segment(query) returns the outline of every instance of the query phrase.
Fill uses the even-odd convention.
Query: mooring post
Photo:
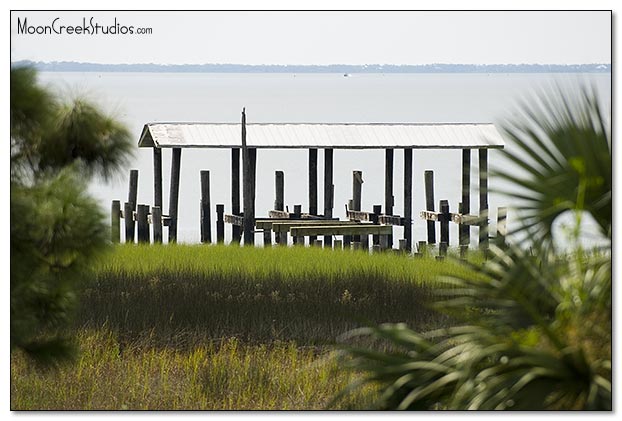
[[[240,148],[232,148],[231,155],[231,206],[232,204],[231,210],[232,214],[238,216],[240,213]],[[241,227],[232,223],[232,244],[239,244],[241,239]]]
[[[480,208],[479,215],[481,219],[479,227],[479,244],[480,248],[485,250],[488,249],[488,233],[489,229],[488,218],[488,153],[487,149],[483,148],[479,150],[479,202]]]
[[[244,239],[244,245],[249,246],[254,245],[254,205],[253,178],[252,170],[254,165],[251,163],[252,157],[251,148],[247,148],[246,133],[246,120],[245,107],[242,112],[242,138],[243,172],[243,200],[244,204],[243,208],[244,216],[244,223],[243,227]]]
[[[121,214],[120,201],[118,200],[113,200],[111,206],[111,242],[116,244],[120,242],[120,218]]]
[[[138,243],[150,243],[149,226],[148,222],[149,206],[147,205],[141,204],[137,206],[137,210],[136,215],[137,215],[138,237]]]
[[[334,191],[333,180],[333,149],[325,149],[324,152],[325,159],[324,160],[324,218],[332,218],[333,214],[332,212],[333,208]],[[324,237],[324,244],[329,248],[332,244],[332,236],[328,235]]]
[[[201,206],[200,211],[201,219],[200,223],[201,231],[201,243],[212,243],[211,230],[211,212],[210,189],[210,172],[206,170],[200,170],[201,190],[201,198],[200,202]]]
[[[386,149],[385,152],[385,215],[393,215],[394,198],[393,193],[393,176],[394,154],[394,149]],[[393,236],[389,235],[387,238],[387,245],[385,248],[393,248]]]
[[[462,149],[462,192],[461,203],[462,209],[458,211],[460,214],[467,215],[470,213],[470,176],[471,154],[471,149]],[[468,248],[470,241],[470,226],[462,223],[459,227],[459,244]]]
[[[154,179],[154,206],[160,207],[162,209],[163,194],[162,171],[162,149],[160,148],[154,147],[153,150]]]
[[[406,241],[406,249],[409,254],[412,249],[412,182],[413,154],[412,148],[405,148],[404,151],[404,238]]]
[[[224,234],[225,228],[224,215],[224,204],[217,204],[216,207],[217,218],[216,227],[216,238],[218,244],[224,244]]]
[[[310,148],[309,151],[308,162],[309,186],[309,214],[313,215],[317,215],[318,211],[318,201],[317,197],[318,193],[317,182],[317,166],[318,150],[314,148]],[[309,244],[313,246],[316,239],[316,236],[309,236]]]
[[[168,243],[176,243],[177,239],[178,215],[179,192],[180,182],[181,151],[181,148],[173,148],[172,155],[170,189],[169,208],[169,216]]]
[[[284,210],[284,171],[275,171],[275,198],[274,209],[280,211]],[[282,244],[287,235],[283,236],[280,232],[275,234],[275,242],[278,244]]]
[[[135,222],[134,221],[134,205],[130,202],[124,202],[124,211],[123,213],[125,225],[125,243],[134,243]]]
[[[432,170],[427,170],[424,172],[425,184],[426,210],[434,213],[434,174]],[[427,220],[427,238],[428,244],[436,244],[435,227],[435,222],[431,220]]]
[[[440,225],[440,241],[449,244],[449,225],[450,219],[449,204],[448,200],[441,200],[439,204],[440,214],[441,212]]]
[[[161,207],[157,206],[153,206],[151,212],[152,216],[153,238],[154,243],[162,243],[163,236],[162,233],[162,212]]]

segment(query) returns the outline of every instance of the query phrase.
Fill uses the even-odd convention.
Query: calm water
[[[535,91],[557,85],[573,89],[587,83],[595,87],[603,103],[610,104],[610,74],[382,74],[343,76],[339,74],[226,74],[132,73],[40,73],[40,80],[64,95],[82,95],[96,101],[127,124],[137,142],[145,122],[199,121],[204,122],[239,122],[242,107],[246,107],[248,122],[500,122],[514,114],[517,102]],[[214,216],[216,203],[225,203],[225,212],[230,213],[230,150],[183,150],[182,157],[179,221],[179,240],[187,242],[199,242],[199,170],[206,169],[211,171],[211,198]],[[285,202],[292,210],[295,203],[307,208],[307,151],[259,150],[257,154],[257,182],[256,215],[265,217],[274,203],[274,170],[285,171]],[[338,151],[334,152],[335,216],[345,217],[344,206],[352,195],[352,170],[363,170],[363,180],[362,210],[371,210],[373,205],[384,203],[384,151]],[[460,200],[461,151],[414,150],[413,215],[424,209],[423,170],[434,169],[436,200],[448,199],[453,212]],[[137,148],[130,168],[140,169],[138,203],[153,204],[152,150]],[[109,184],[98,181],[92,183],[91,190],[107,210],[114,199],[126,201],[129,169]],[[395,153],[395,212],[402,214],[403,153]],[[171,150],[163,150],[165,212],[167,212]],[[493,224],[497,207],[508,205],[508,199],[491,192],[489,200]],[[323,154],[319,152],[319,208],[323,208]],[[413,231],[414,241],[425,239],[425,221],[415,220]],[[488,164],[493,168],[499,161],[499,151],[490,151]],[[457,243],[457,225],[451,224],[451,242]],[[471,198],[472,208],[478,208],[477,192],[474,187]],[[502,187],[493,177],[489,182],[491,189]],[[472,187],[477,185],[476,169],[472,167]],[[226,238],[230,239],[230,227],[226,228]],[[478,162],[474,152],[471,163]],[[402,230],[395,228],[398,238]],[[215,221],[212,230],[215,236]]]

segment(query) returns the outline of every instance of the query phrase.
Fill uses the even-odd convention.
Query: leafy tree
[[[504,155],[523,171],[519,176],[512,170],[501,170],[496,174],[520,187],[520,192],[511,195],[522,199],[517,231],[528,234],[522,247],[492,245],[490,259],[481,265],[465,262],[465,275],[446,277],[437,308],[453,316],[454,326],[420,334],[399,323],[353,331],[350,335],[375,339],[389,345],[390,351],[356,347],[344,348],[344,363],[362,373],[362,378],[343,393],[366,383],[378,384],[381,392],[377,404],[383,409],[510,409],[514,410],[569,409],[612,410],[611,385],[611,138],[608,119],[602,113],[594,95],[584,90],[576,100],[560,92],[523,106],[523,119],[506,125],[505,132],[517,148],[514,152],[505,150]],[[557,233],[551,228],[558,217],[568,211],[575,213],[577,228],[569,251],[556,252]],[[608,246],[585,251],[581,244],[578,227],[586,212],[596,223],[597,234]]]
[[[11,350],[21,349],[40,362],[53,363],[72,356],[73,347],[71,341],[63,331],[70,319],[76,300],[74,288],[84,275],[89,263],[107,244],[106,226],[103,213],[96,202],[87,194],[87,182],[94,175],[107,177],[123,165],[131,149],[130,133],[126,128],[81,98],[64,105],[50,92],[38,84],[34,69],[23,68],[11,68],[11,201],[10,206],[11,230]]]

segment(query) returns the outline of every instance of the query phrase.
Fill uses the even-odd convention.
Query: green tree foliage
[[[523,113],[528,119],[508,124],[504,130],[517,148],[503,154],[524,172],[519,176],[507,169],[497,175],[520,186],[522,203],[518,231],[530,234],[522,245],[492,246],[490,259],[482,265],[463,263],[467,269],[463,275],[443,277],[445,287],[436,308],[453,316],[453,327],[418,334],[404,325],[387,325],[355,331],[350,335],[372,338],[389,346],[390,351],[379,351],[375,346],[344,348],[344,363],[362,373],[362,379],[350,389],[366,383],[379,384],[381,392],[377,403],[379,408],[424,410],[433,409],[505,409],[518,410],[567,409],[612,410],[611,380],[611,143],[609,123],[600,110],[594,95],[585,91],[575,101],[559,92],[534,101],[535,106],[523,105]],[[598,234],[608,246],[584,251],[577,235],[569,251],[555,252],[554,221],[566,211],[574,212],[579,225],[581,215],[588,213],[596,222]]]
[[[11,73],[11,173],[11,350],[22,349],[38,361],[50,364],[72,355],[71,340],[65,336],[63,329],[70,319],[75,303],[74,285],[83,277],[92,258],[106,246],[107,238],[103,212],[87,192],[87,181],[94,175],[109,176],[124,163],[131,148],[130,134],[127,129],[82,99],[63,105],[47,90],[38,84],[34,70],[27,68],[12,68]]]

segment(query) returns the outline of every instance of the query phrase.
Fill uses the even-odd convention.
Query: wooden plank
[[[138,243],[150,243],[150,237],[148,219],[147,217],[149,213],[149,206],[141,204],[137,206],[137,223],[138,239]]]
[[[333,215],[334,196],[333,173],[333,149],[325,149],[324,152],[324,216],[330,219]],[[328,235],[324,237],[324,244],[328,246],[332,245],[332,236]]]
[[[134,243],[134,239],[135,225],[133,214],[134,213],[133,208],[133,204],[130,202],[124,202],[124,211],[125,233],[125,243]]]
[[[385,152],[385,212],[386,215],[392,215],[393,213],[394,200],[393,189],[394,158],[394,149],[386,149]],[[393,245],[393,237],[389,236],[387,239],[388,243],[387,247],[392,249]],[[400,224],[390,224],[393,225],[402,225]]]
[[[380,215],[378,219],[379,224],[387,225],[402,226],[403,224],[403,220],[404,219],[399,216],[387,215]],[[389,244],[392,246],[391,242],[389,240]]]
[[[162,230],[162,212],[161,207],[157,206],[153,206],[151,214],[151,221],[153,233],[153,239],[154,243],[162,243],[163,239]]]
[[[200,171],[201,189],[200,213],[201,217],[200,223],[201,231],[201,243],[212,243],[211,228],[211,213],[210,190],[210,172],[205,170]]]
[[[354,225],[340,225],[318,226],[295,226],[290,228],[290,233],[294,236],[325,235],[371,235],[375,234],[382,235],[388,235],[393,231],[391,226],[374,225],[370,224],[356,224]]]
[[[224,223],[232,224],[241,227],[244,225],[244,219],[242,216],[226,214],[225,216],[224,214]]]
[[[412,181],[413,175],[412,171],[413,167],[413,152],[412,148],[405,148],[404,151],[404,222],[404,238],[406,241],[406,250],[410,253],[412,246]]]
[[[240,215],[240,148],[232,148],[231,153],[231,205],[231,213],[234,215]],[[232,243],[239,244],[241,239],[241,225],[234,225],[232,228]]]
[[[435,212],[431,211],[421,211],[420,214],[420,218],[425,220],[430,221],[433,223],[437,221],[439,221],[439,214]],[[428,243],[430,243],[429,241],[428,239]]]
[[[216,207],[217,218],[216,227],[216,236],[217,244],[223,244],[224,242],[224,204],[217,204]]]
[[[483,220],[479,215],[465,215],[458,213],[450,213],[451,221],[455,223],[470,226],[479,226]]]
[[[471,155],[471,149],[462,149],[462,184],[461,205],[461,209],[459,209],[459,213],[464,214],[469,214],[470,210],[470,177]],[[459,244],[468,246],[470,242],[470,227],[464,224],[459,227]]]
[[[356,210],[348,210],[347,212],[347,216],[350,221],[371,221],[372,216],[373,214],[369,212],[365,212]]]
[[[162,163],[162,149],[154,147],[153,150],[154,179],[154,205],[162,209],[163,200]]]
[[[487,149],[479,149],[479,206],[480,204],[479,214],[482,219],[479,231],[479,246],[483,249],[488,249],[488,232],[489,228],[488,223],[488,153]]]
[[[289,212],[287,212],[279,210],[272,210],[268,212],[270,218],[281,219],[288,219],[291,217],[290,216]]]
[[[179,198],[180,177],[181,155],[181,148],[173,148],[172,154],[170,187],[169,208],[169,214],[170,222],[169,220],[168,241],[170,243],[175,243],[177,239],[178,210]]]
[[[120,242],[120,227],[121,209],[120,200],[113,200],[111,206],[111,242],[116,244]]]
[[[425,186],[426,208],[426,212],[434,212],[434,174],[432,170],[427,170],[424,172]],[[426,214],[426,216],[420,216],[424,219],[428,219],[427,226],[427,238],[428,244],[436,244],[436,237],[435,232],[436,228],[434,222],[437,219],[431,219],[427,216],[431,216],[430,214]]]
[[[302,219],[298,220],[286,219],[257,219],[255,225],[257,229],[272,229],[273,224],[284,223],[288,223],[294,225],[299,225],[314,224],[318,225],[345,224],[350,224],[353,222],[347,221],[339,221],[338,218],[332,218],[330,219]]]
[[[276,233],[284,233],[289,232],[292,227],[303,226],[344,226],[359,225],[359,223],[355,222],[347,221],[329,220],[325,221],[301,220],[286,220],[286,221],[271,223],[271,229]],[[264,223],[258,223],[258,228],[265,227]],[[360,223],[360,225],[372,225],[373,224],[368,224]]]

